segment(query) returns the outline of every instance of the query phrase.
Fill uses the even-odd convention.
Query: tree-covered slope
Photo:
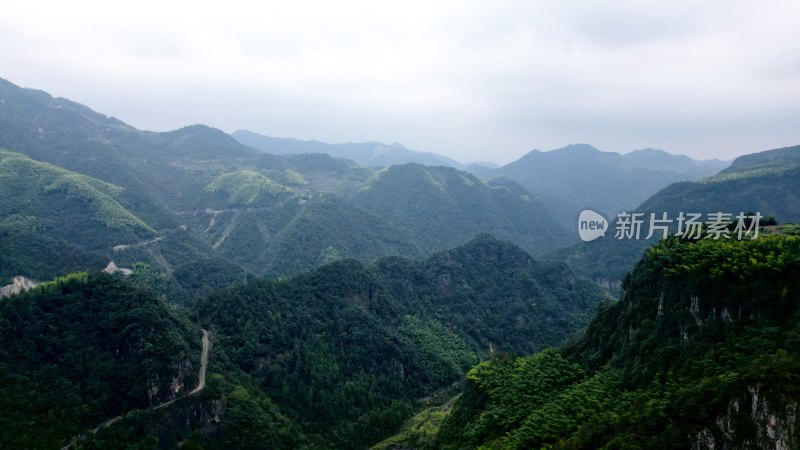
[[[199,365],[200,334],[173,313],[149,291],[138,289],[118,278],[103,274],[93,275],[79,274],[43,284],[28,292],[0,300],[0,413],[3,418],[3,431],[0,435],[0,448],[59,448],[68,443],[73,436],[131,409],[148,407],[182,394],[196,385]]]
[[[133,214],[163,241],[136,235],[110,242],[89,223],[94,214],[80,214],[73,196],[65,203],[49,197],[39,205],[51,222],[63,224],[55,237],[36,227],[20,229],[27,216],[8,219],[13,226],[0,231],[0,254],[7,260],[5,276],[24,275],[45,279],[78,270],[96,270],[98,258],[121,260],[129,266],[141,261],[163,272],[172,283],[180,266],[218,267],[222,270],[202,272],[216,280],[230,273],[246,271],[258,275],[287,275],[307,270],[338,257],[352,257],[365,261],[389,254],[418,257],[464,241],[483,231],[513,240],[537,255],[570,241],[571,236],[555,224],[539,202],[514,183],[484,184],[471,175],[442,167],[406,166],[373,177],[374,170],[344,159],[322,154],[271,155],[255,152],[219,130],[199,124],[164,133],[144,132],[76,103],[0,79],[0,145],[57,168],[97,179],[94,198],[111,197],[120,208]],[[109,222],[124,216],[108,213],[107,202],[91,201],[102,207],[100,218]],[[420,173],[439,179],[433,184],[420,184]],[[64,239],[73,233],[89,243]],[[58,247],[65,257],[51,258]],[[47,260],[63,264],[63,272]],[[98,187],[118,186],[111,192]],[[131,220],[119,222],[130,229]],[[226,264],[205,264],[223,260]],[[29,184],[20,179],[16,185]],[[76,188],[74,183],[61,186]]]
[[[179,227],[158,232],[119,203],[118,199],[125,190],[121,187],[47,163],[36,161],[18,153],[0,150],[0,279],[6,280],[18,275],[44,280],[79,271],[98,271],[113,260],[123,267],[133,267],[144,264],[161,274],[164,286],[158,287],[171,292],[169,298],[173,303],[190,304],[204,293],[242,279],[243,270],[234,263],[213,255],[213,250],[186,230]],[[196,281],[187,279],[186,267],[192,267],[191,276],[203,279],[203,286],[196,286]]]
[[[678,211],[709,212],[721,211],[728,212],[752,211],[775,217],[780,223],[800,221],[800,145],[786,148],[766,151],[737,158],[730,167],[713,176],[691,183],[676,183],[662,190],[642,204],[639,209],[643,211],[665,211],[676,214]]]
[[[741,212],[758,212],[765,217],[773,217],[780,223],[800,221],[800,145],[781,149],[770,150],[737,158],[730,167],[716,175],[693,182],[682,182],[669,185],[645,201],[637,209],[630,211],[644,213],[645,227],[641,238],[645,237],[650,213],[655,213],[658,218],[666,212],[669,218],[676,219],[679,213],[700,213],[706,221],[706,214],[720,212],[731,213],[734,217]],[[656,243],[656,239],[646,240],[613,239],[616,223],[610,220],[609,231],[604,238],[563,249],[549,256],[566,261],[576,272],[593,279],[606,282],[612,285],[620,281],[647,248]]]
[[[238,206],[252,206],[265,203],[283,195],[287,195],[291,193],[291,189],[276,182],[257,171],[249,169],[243,169],[233,172],[226,173],[215,178],[206,186],[205,190],[211,192],[219,192],[227,194],[229,203]]]
[[[0,150],[0,212],[1,216],[22,215],[55,209],[69,202],[64,212],[70,211],[77,216],[85,216],[91,219],[83,224],[93,224],[117,232],[130,232],[134,236],[138,233],[145,236],[154,232],[152,228],[118,203],[116,199],[123,189],[117,186],[49,164],[36,161],[18,153]],[[72,227],[66,226],[64,231],[76,231]],[[98,232],[95,227],[92,233]]]
[[[214,253],[245,268],[251,273],[260,276],[282,276],[300,273],[339,258],[355,258],[366,262],[385,255],[421,256],[425,254],[413,235],[394,226],[376,214],[359,207],[344,198],[328,195],[314,195],[303,197],[288,197],[271,200],[269,206],[238,207],[203,211],[182,217],[190,229],[201,230],[201,238],[213,249]]]
[[[800,267],[800,237],[773,236],[756,240],[688,242],[670,238],[651,249],[625,281],[621,301],[602,309],[582,334],[559,351],[549,350],[525,358],[488,360],[470,371],[464,392],[439,430],[437,448],[542,448],[595,449],[650,448],[667,449],[708,448],[753,449],[797,448],[800,443],[800,422],[796,421],[800,396],[800,281],[796,276]]]
[[[218,336],[221,348],[235,367],[252,376],[257,386],[269,396],[285,415],[297,423],[312,448],[363,448],[389,435],[419,407],[417,401],[458,381],[469,366],[493,352],[524,353],[555,344],[584,324],[588,316],[606,297],[588,281],[575,278],[563,264],[541,264],[513,244],[482,236],[459,248],[438,254],[423,263],[399,257],[383,258],[368,266],[353,260],[340,260],[303,275],[283,280],[265,280],[214,294],[195,307],[200,321]]]
[[[539,255],[572,242],[572,236],[565,228],[556,222],[540,201],[513,182],[485,183],[473,175],[447,167],[429,167],[416,164],[407,164],[388,168],[375,174],[353,197],[353,201],[366,209],[373,211],[398,227],[408,230],[419,239],[426,248],[433,251],[455,245],[482,231],[516,242],[534,255]]]
[[[251,170],[232,172],[215,179],[206,189],[230,198],[230,206],[199,211],[182,217],[219,254],[259,275],[287,275],[310,269],[333,258],[355,258],[366,262],[385,255],[419,257],[463,242],[480,233],[491,233],[519,244],[536,256],[572,241],[570,234],[556,223],[538,201],[513,182],[484,183],[472,175],[445,167],[428,167],[414,164],[393,166],[365,181],[358,181],[364,172],[328,155],[306,155],[263,161],[261,172]],[[292,183],[287,170],[301,176]],[[329,183],[339,184],[327,190]]]
[[[113,245],[152,238],[155,230],[119,203],[118,199],[123,189],[117,186],[46,163],[33,160],[21,154],[0,150],[0,249],[0,278],[8,278],[21,274],[42,279],[66,273],[71,270],[91,268],[96,270],[104,266]]]
[[[5,80],[0,81],[0,147],[24,154],[39,161],[46,162],[117,185],[125,189],[117,199],[120,203],[156,229],[171,228],[178,224],[172,211],[193,207],[198,201],[205,202],[204,188],[212,178],[256,157],[255,151],[243,146],[222,131],[200,125],[189,126],[171,132],[159,133],[141,131],[118,120],[96,112],[85,106],[62,98],[55,98],[44,92],[19,87]]]
[[[497,169],[481,172],[484,177],[508,177],[542,199],[560,223],[571,228],[581,209],[589,208],[604,214],[614,214],[634,207],[672,182],[695,180],[714,173],[728,164],[718,161],[695,161],[683,155],[672,155],[662,150],[648,149],[635,151],[624,155],[613,152],[605,152],[585,144],[575,144],[563,148],[545,152],[534,150],[515,161]]]
[[[366,261],[389,254],[417,257],[453,246],[485,231],[512,240],[537,256],[572,242],[574,236],[557,224],[539,200],[511,181],[484,183],[473,176],[453,169],[409,164],[378,172],[345,159],[322,154],[291,154],[280,156],[259,153],[220,131],[200,124],[165,133],[144,132],[76,103],[0,79],[0,145],[45,164],[97,179],[94,198],[112,198],[120,208],[106,208],[107,202],[89,202],[102,207],[101,214],[83,214],[74,196],[62,203],[49,192],[40,209],[50,222],[62,224],[55,234],[39,226],[21,229],[28,216],[3,218],[10,225],[0,230],[0,254],[6,260],[4,277],[22,275],[44,279],[78,270],[96,270],[100,259],[120,260],[129,266],[142,261],[163,273],[173,283],[181,267],[219,268],[200,272],[215,280],[246,271],[258,275],[282,276],[300,272],[340,257],[351,257]],[[163,240],[137,235],[110,241],[89,222],[96,216],[109,223],[124,216],[108,211],[127,211]],[[116,224],[130,229],[131,219]],[[203,290],[191,288],[185,299]],[[118,186],[111,192],[96,187]],[[75,183],[60,185],[75,189]],[[73,234],[81,239],[66,239]],[[227,282],[242,279],[238,275]]]

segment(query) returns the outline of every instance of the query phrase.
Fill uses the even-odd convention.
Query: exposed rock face
[[[12,284],[7,285],[0,288],[0,297],[4,297],[17,294],[23,292],[27,291],[32,288],[38,285],[40,283],[26,278],[22,276],[16,276],[13,280]]]
[[[716,429],[704,428],[699,432],[692,448],[693,450],[740,449],[789,450],[798,448],[800,427],[798,420],[800,405],[794,402],[789,402],[776,408],[770,406],[756,388],[749,386],[747,395],[732,399],[728,407],[728,413],[717,418],[717,425]],[[742,415],[749,418],[756,431],[752,440],[743,440],[737,437],[737,432],[735,424],[742,422]]]
[[[105,273],[113,274],[118,272],[125,276],[128,276],[132,273],[131,269],[124,268],[120,268],[112,261],[110,261],[106,268],[101,271]]]

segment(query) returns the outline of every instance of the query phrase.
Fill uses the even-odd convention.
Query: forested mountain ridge
[[[512,243],[481,235],[464,245],[438,253],[424,261],[386,256],[369,265],[345,258],[303,274],[279,280],[261,280],[214,292],[188,312],[196,324],[188,323],[181,310],[170,309],[149,286],[157,284],[134,273],[128,278],[103,274],[80,274],[46,283],[0,301],[0,337],[9,344],[0,348],[1,409],[8,429],[0,442],[11,447],[48,448],[63,446],[75,436],[84,436],[73,444],[76,449],[115,448],[207,448],[364,448],[386,437],[421,407],[453,393],[468,367],[494,354],[524,354],[560,343],[584,324],[608,297],[592,283],[574,276],[563,264],[540,262]],[[212,338],[206,388],[193,397],[181,395],[198,384],[200,328],[210,329]],[[86,431],[116,416],[122,416],[96,434]],[[160,409],[150,408],[178,395],[179,400]]]
[[[47,268],[56,266],[65,272],[86,269],[87,265],[96,270],[103,267],[107,261],[106,256],[114,245],[152,238],[155,232],[149,225],[117,202],[123,188],[46,163],[35,161],[21,154],[0,150],[0,245],[4,251],[0,252],[0,277],[9,278],[19,274],[46,280],[52,274]]]
[[[655,213],[658,219],[665,212],[670,219],[676,219],[680,212],[702,214],[705,221],[707,214],[719,212],[734,214],[759,212],[764,217],[773,217],[779,224],[800,221],[800,145],[779,149],[769,150],[737,158],[729,167],[715,175],[692,182],[674,183],[664,188],[630,212],[644,212],[645,227],[649,222],[650,213]],[[655,244],[656,240],[615,239],[616,216],[609,216],[609,230],[604,237],[591,242],[584,242],[558,251],[547,256],[567,262],[573,270],[592,279],[613,284],[619,282],[647,248]],[[677,224],[673,222],[672,227],[674,231]]]
[[[124,190],[119,187],[88,176],[78,174],[47,163],[38,162],[18,153],[0,150],[0,173],[4,174],[0,188],[0,214],[6,217],[14,215],[23,216],[30,210],[41,211],[59,206],[73,197],[78,200],[76,207],[85,206],[85,210],[78,212],[85,216],[114,232],[130,232],[132,237],[153,235],[154,229],[120,205],[115,198]],[[61,196],[57,199],[40,198],[52,193]]]
[[[800,443],[800,422],[796,421],[800,394],[797,388],[800,373],[800,282],[795,275],[800,268],[800,237],[772,236],[755,240],[690,242],[671,237],[652,248],[625,281],[621,301],[602,308],[584,332],[560,350],[548,350],[528,357],[512,359],[501,358],[482,363],[470,371],[464,391],[441,426],[435,448],[560,448],[567,449],[658,448],[663,449],[710,448],[751,449],[796,448]]]
[[[243,144],[271,154],[301,154],[324,153],[337,157],[348,159],[368,167],[378,167],[410,163],[417,163],[436,166],[442,165],[462,169],[463,165],[452,159],[433,153],[410,150],[399,144],[395,143],[387,145],[377,142],[331,144],[318,141],[307,141],[288,138],[279,138],[271,137],[245,130],[237,130],[232,133],[231,136]]]
[[[727,168],[721,171],[720,175],[732,174],[737,173],[741,176],[746,175],[758,175],[758,171],[776,172],[782,170],[790,170],[796,168],[800,159],[798,152],[798,146],[792,146],[781,148],[745,155],[738,158]]]
[[[488,170],[480,167],[476,174],[486,179],[494,177],[507,177],[517,182],[533,194],[539,196],[562,224],[571,228],[581,209],[592,209],[606,215],[611,215],[635,207],[662,188],[673,182],[694,180],[716,173],[728,164],[717,160],[705,161],[695,161],[683,155],[672,155],[662,150],[646,149],[623,154],[601,151],[587,144],[574,144],[563,148],[545,152],[534,150],[515,161],[496,169]]]
[[[251,376],[286,417],[292,418],[313,448],[362,448],[387,436],[417,409],[418,400],[458,381],[467,367],[494,351],[518,354],[557,344],[585,322],[589,314],[607,298],[593,283],[574,277],[564,265],[537,262],[517,246],[484,235],[461,247],[437,254],[423,263],[397,257],[381,258],[369,267],[353,260],[343,260],[283,281],[265,280],[211,295],[196,307],[200,322],[218,336],[220,345],[235,366]]]
[[[119,278],[103,274],[77,274],[39,285],[27,292],[0,299],[0,403],[4,432],[0,434],[0,445],[4,448],[59,448],[71,438],[104,421],[132,409],[145,408],[184,393],[196,385],[199,365],[199,331],[195,332],[185,319],[181,319],[147,290],[138,289]]]
[[[537,256],[564,245],[574,239],[571,233],[554,220],[542,202],[511,181],[485,182],[470,174],[445,167],[428,167],[412,163],[390,167],[373,175],[352,198],[355,203],[384,217],[387,221],[412,232],[427,249],[438,250],[455,245],[481,232],[490,233],[504,239],[510,239]]]
[[[639,210],[646,211],[664,211],[676,214],[679,210],[708,212],[719,211],[732,212],[751,211],[774,217],[781,223],[800,221],[800,145],[779,149],[775,149],[743,156],[736,159],[730,167],[713,176],[699,180],[693,183],[676,183],[665,188],[642,204]]]
[[[32,214],[47,223],[64,222],[63,235],[48,235],[35,227],[24,228],[18,220],[10,227],[0,228],[1,254],[14,259],[15,263],[1,266],[0,277],[27,276],[44,280],[78,270],[96,270],[112,260],[127,268],[143,262],[155,271],[163,273],[177,303],[188,304],[217,287],[246,280],[248,276],[281,276],[294,274],[338,258],[354,257],[366,262],[387,254],[420,257],[462,242],[479,233],[490,232],[515,241],[537,255],[572,241],[573,236],[552,222],[550,213],[518,185],[486,184],[465,173],[453,170],[447,177],[468,181],[468,189],[453,183],[439,196],[411,195],[416,188],[408,182],[371,179],[376,170],[324,154],[270,155],[242,145],[224,132],[198,124],[165,133],[144,132],[71,101],[0,80],[0,145],[41,163],[47,163],[115,186],[113,200],[147,226],[148,236],[121,236],[114,241],[99,239],[110,233],[69,219],[58,206]],[[398,171],[439,173],[444,169],[412,165]],[[97,238],[91,247],[67,238],[75,233]],[[456,207],[437,213],[440,196]],[[361,194],[366,186],[374,187],[369,195]],[[0,175],[13,176],[12,171],[4,170]]]
[[[326,154],[266,154],[244,145],[220,130],[198,124],[165,133],[143,132],[79,104],[0,81],[0,149],[0,189],[0,287],[17,274],[41,280],[90,268],[0,300],[0,412],[7,422],[0,438],[2,448],[57,448],[83,434],[75,449],[368,448],[410,424],[396,440],[384,441],[380,448],[766,448],[797,447],[800,386],[799,237],[796,225],[770,229],[778,235],[751,241],[691,242],[669,239],[648,250],[645,241],[616,241],[612,232],[574,252],[556,250],[576,240],[574,217],[562,225],[570,204],[549,193],[534,194],[508,176],[485,181],[455,168],[408,163],[378,169]],[[800,217],[800,146],[743,157],[718,175],[668,186],[642,205],[642,212],[758,211],[784,221]],[[629,189],[642,190],[675,175],[696,177],[696,162],[650,149],[616,157],[584,145],[555,152],[559,164],[536,166],[536,181],[592,201]],[[191,397],[183,393],[197,385],[201,328],[213,331],[206,388]],[[621,279],[643,252],[645,256],[621,285],[623,294],[616,303],[594,282]],[[94,274],[110,260],[133,270],[128,276]],[[607,164],[623,181],[595,176]],[[401,146],[393,145],[374,154],[399,156]],[[561,256],[563,262],[537,259],[546,254]],[[93,427],[119,417],[111,426],[92,432]],[[534,151],[524,160],[541,162],[542,154]]]

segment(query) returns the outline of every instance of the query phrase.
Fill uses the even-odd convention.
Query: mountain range
[[[65,216],[66,210],[16,206],[3,223],[38,223],[30,229],[14,225],[3,227],[2,239],[10,249],[27,248],[26,252],[10,251],[0,273],[6,279],[20,274],[46,279],[113,260],[126,267],[141,261],[165,271],[187,302],[197,291],[192,271],[223,283],[243,280],[252,275],[287,275],[311,268],[334,257],[355,257],[367,262],[386,253],[419,257],[461,243],[478,233],[488,232],[518,243],[538,257],[575,243],[574,222],[579,200],[602,212],[621,208],[676,179],[692,179],[722,164],[717,161],[701,162],[655,150],[644,150],[622,155],[579,145],[549,152],[534,151],[515,162],[495,170],[481,165],[484,180],[432,160],[436,167],[413,163],[374,168],[327,154],[304,152],[369,147],[365,144],[333,146],[316,142],[267,139],[279,155],[262,153],[213,128],[197,124],[166,133],[143,132],[79,104],[1,80],[0,85],[0,147],[29,158],[29,164],[42,163],[113,186],[113,195],[104,194],[125,216],[139,221],[139,231],[84,227]],[[100,217],[107,202],[84,200],[85,215]],[[62,190],[37,193],[48,196],[43,205],[68,191]],[[43,224],[64,222],[62,230],[43,228]],[[19,165],[6,167],[8,175],[18,176]],[[36,267],[35,273],[19,274],[24,267]],[[68,261],[87,261],[82,268]],[[239,138],[253,134],[234,133]]]
[[[333,144],[312,140],[299,140],[291,138],[281,138],[271,137],[245,130],[237,130],[230,135],[243,144],[257,149],[263,152],[277,155],[292,154],[303,154],[324,153],[336,157],[348,159],[368,167],[380,167],[410,163],[415,163],[434,166],[443,165],[463,170],[464,165],[450,158],[430,152],[423,152],[411,150],[398,143],[386,144],[376,142]]]
[[[646,223],[641,239],[615,239],[616,221],[612,215],[606,236],[591,242],[580,243],[547,256],[565,261],[577,272],[608,285],[618,284],[647,248],[653,245],[657,240],[644,240],[651,213],[660,219],[665,212],[668,218],[673,220],[670,227],[672,233],[677,232],[677,217],[680,212],[701,214],[703,222],[708,219],[708,214],[719,212],[731,214],[731,221],[740,213],[759,213],[764,219],[771,217],[779,224],[800,222],[800,145],[786,148],[769,150],[739,157],[729,167],[715,175],[692,182],[681,182],[670,184],[632,210],[643,214]]]
[[[469,366],[495,352],[527,353],[558,344],[584,324],[608,296],[590,281],[574,276],[563,263],[538,262],[516,245],[483,234],[462,246],[441,252],[421,261],[398,257],[384,257],[367,266],[356,260],[339,260],[312,271],[282,280],[266,279],[215,292],[186,312],[212,334],[206,387],[194,396],[185,392],[197,383],[199,336],[185,320],[183,310],[172,310],[154,294],[152,280],[99,274],[84,274],[62,278],[0,301],[0,338],[15,345],[0,348],[0,411],[7,421],[0,445],[11,448],[55,448],[73,441],[78,448],[176,448],[181,442],[204,448],[364,448],[391,433],[423,403],[448,395]],[[117,416],[113,424],[91,433],[80,433]],[[169,407],[152,407],[175,399]]]
[[[581,144],[549,152],[535,151],[502,168],[474,162],[468,168],[394,144],[330,144],[258,137],[268,151],[201,124],[161,133],[142,131],[76,103],[0,80],[0,287],[15,279],[0,300],[0,414],[4,419],[0,448],[221,450],[230,448],[321,449],[603,448],[790,449],[800,446],[800,313],[799,305],[800,217],[800,145],[743,156],[732,162],[697,161],[651,149],[620,155]],[[643,213],[760,213],[763,218],[758,239],[615,239],[617,211]],[[605,236],[591,242],[578,242],[575,215],[584,206],[606,214],[610,224]]]
[[[222,284],[246,280],[248,276],[293,274],[337,258],[354,257],[366,262],[387,254],[422,256],[464,242],[478,233],[489,232],[517,242],[538,256],[573,241],[571,234],[556,223],[541,203],[513,182],[486,183],[469,174],[444,166],[429,167],[414,163],[377,170],[322,153],[275,155],[256,151],[219,130],[198,124],[163,133],[143,132],[79,104],[1,80],[0,87],[0,148],[4,148],[2,169],[3,181],[3,217],[0,237],[6,247],[0,277],[10,279],[17,275],[47,279],[77,270],[101,268],[112,259],[122,268],[142,262],[164,272],[179,302],[193,302],[203,292],[196,279],[216,280]],[[13,202],[22,184],[28,201]],[[30,175],[41,168],[52,173],[45,179]],[[82,217],[94,218],[84,225]]]
[[[547,207],[562,224],[570,228],[576,226],[579,210],[591,209],[605,215],[612,215],[634,208],[672,182],[689,181],[712,175],[727,166],[727,162],[716,160],[697,161],[683,155],[672,155],[662,150],[645,149],[623,154],[601,151],[587,144],[577,144],[545,152],[534,150],[515,161],[504,166],[494,169],[474,165],[469,169],[482,178],[506,177],[517,182],[531,193],[541,198]]]
[[[671,237],[652,248],[625,280],[623,298],[603,309],[583,332],[559,350],[551,349],[523,358],[486,361],[473,368],[467,376],[467,385],[452,406],[427,427],[440,430],[434,433],[407,432],[381,448],[402,448],[412,442],[415,448],[581,449],[614,448],[704,449],[721,448],[741,449],[796,448],[800,445],[800,426],[796,414],[800,398],[796,383],[800,368],[797,347],[800,338],[797,271],[800,242],[797,236],[774,236],[759,240],[690,242]]]

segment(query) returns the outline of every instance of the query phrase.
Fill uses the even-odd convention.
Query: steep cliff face
[[[191,355],[180,354],[171,358],[169,365],[171,372],[165,377],[158,371],[151,371],[146,374],[146,378],[141,381],[145,384],[149,405],[156,405],[177,398],[178,394],[187,386],[187,379],[195,380],[198,368],[194,365],[189,357]]]
[[[688,242],[670,238],[651,249],[624,282],[620,301],[601,310],[585,331],[559,352],[540,353],[530,357],[484,362],[469,373],[466,389],[443,424],[439,436],[439,447],[456,449],[486,445],[492,448],[567,448],[754,449],[775,450],[800,448],[798,410],[800,399],[800,261],[800,237],[774,236],[750,241],[710,241]]]
[[[692,446],[692,450],[738,448],[748,448],[768,450],[790,450],[800,448],[800,440],[798,434],[798,416],[800,405],[797,400],[787,402],[783,404],[765,399],[756,387],[749,387],[744,395],[731,399],[725,414],[717,417],[715,421],[715,427],[705,427],[697,433],[696,441]],[[737,441],[737,435],[743,434],[736,424],[741,422],[740,416],[746,417],[755,425],[755,429],[738,445],[734,447],[731,444]]]
[[[607,365],[621,368],[630,387],[641,388],[652,382],[680,382],[685,395],[696,409],[694,430],[688,420],[685,428],[693,436],[692,448],[715,449],[756,448],[765,449],[798,448],[798,412],[800,369],[800,283],[796,275],[800,269],[800,238],[774,236],[751,241],[729,242],[703,241],[692,243],[670,240],[652,248],[626,280],[621,301],[603,313],[614,325],[596,319],[581,340],[565,352],[592,370]],[[674,410],[676,414],[687,412],[682,405]]]

